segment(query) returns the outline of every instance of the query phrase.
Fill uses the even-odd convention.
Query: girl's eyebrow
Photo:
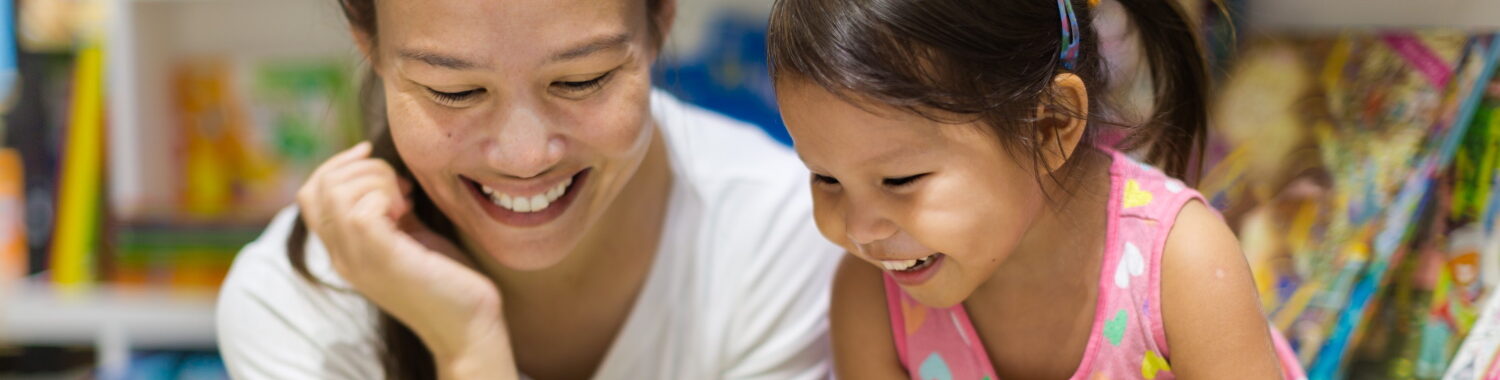
[[[900,144],[898,147],[875,152],[864,156],[860,163],[868,165],[888,162],[904,156],[908,157],[914,155],[922,154],[927,152],[919,149],[909,144]]]

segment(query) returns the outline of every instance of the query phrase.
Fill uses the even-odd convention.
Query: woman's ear
[[[378,73],[378,62],[372,37],[368,32],[357,27],[351,26],[350,29],[352,38],[362,57],[366,59]]]
[[[660,0],[655,14],[651,15],[657,29],[657,35],[658,41],[656,41],[659,51],[664,46],[673,27],[677,8],[677,0]]]
[[[1088,96],[1087,89],[1080,77],[1071,73],[1063,73],[1054,76],[1052,86],[1053,102],[1040,104],[1037,109],[1038,130],[1039,134],[1037,148],[1041,150],[1046,174],[1056,171],[1064,165],[1076,150],[1083,137],[1088,118]]]

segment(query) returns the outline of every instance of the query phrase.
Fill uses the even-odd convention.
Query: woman
[[[805,170],[791,153],[751,127],[686,105],[650,87],[649,73],[673,17],[673,0],[427,0],[342,0],[356,42],[379,80],[370,83],[385,106],[371,140],[334,156],[319,167],[298,194],[298,207],[286,209],[237,259],[222,290],[218,311],[220,347],[232,373],[241,378],[480,378],[595,379],[820,378],[827,375],[826,296],[838,249],[824,242],[811,221]]]

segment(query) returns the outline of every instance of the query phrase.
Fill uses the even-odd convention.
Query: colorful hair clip
[[[1058,0],[1059,12],[1061,20],[1061,28],[1062,32],[1060,56],[1061,61],[1064,68],[1070,70],[1074,69],[1080,43],[1080,37],[1078,34],[1078,22],[1070,0]],[[1095,3],[1098,0],[1088,0]]]

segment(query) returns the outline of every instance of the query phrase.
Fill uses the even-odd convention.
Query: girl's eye
[[[480,88],[457,92],[443,92],[427,88],[429,93],[437,103],[447,106],[457,106],[467,100],[471,99],[485,91],[484,89]]]
[[[603,87],[603,85],[612,75],[616,71],[612,70],[591,79],[580,81],[563,81],[553,82],[551,86],[563,96],[566,97],[574,98],[586,95]]]
[[[815,184],[834,185],[838,185],[839,181],[833,177],[816,174],[812,174],[812,180]]]
[[[921,174],[903,177],[887,178],[882,181],[885,186],[892,187],[902,187],[910,184],[928,175],[925,173]]]

